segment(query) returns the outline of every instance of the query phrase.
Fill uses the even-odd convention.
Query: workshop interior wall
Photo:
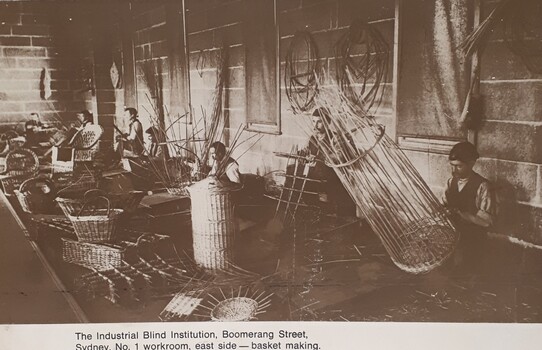
[[[138,110],[145,128],[149,126],[156,100],[145,80],[143,67],[151,60],[162,81],[162,104],[168,106],[173,105],[169,67],[171,53],[167,28],[168,9],[166,4],[158,2],[134,2],[129,12],[123,5],[104,5],[89,18],[84,9],[72,16],[64,16],[71,11],[59,11],[36,2],[2,3],[0,17],[0,124],[15,125],[37,111],[49,119],[58,114],[63,118],[72,118],[74,112],[84,108],[92,109],[98,116],[99,122],[112,132],[112,122],[125,129],[127,122],[120,117],[125,104],[124,93],[128,86],[118,89],[112,88],[109,72],[115,52],[127,49],[121,45],[120,32],[127,29],[119,18],[127,12],[132,21],[129,29],[133,45]],[[483,96],[483,124],[478,134],[478,146],[481,156],[476,169],[495,183],[499,195],[501,220],[495,231],[542,245],[542,118],[542,76],[528,71],[522,61],[507,48],[498,29],[494,32],[481,58],[481,92]],[[284,167],[284,160],[274,155],[276,151],[289,152],[293,145],[305,145],[308,138],[299,126],[308,117],[294,115],[285,93],[284,73],[285,53],[296,30],[310,30],[315,40],[323,63],[333,75],[335,57],[334,45],[355,17],[367,20],[379,29],[390,47],[394,50],[395,1],[317,0],[277,0],[277,18],[279,30],[281,135],[265,134],[260,142],[249,150],[249,142],[236,149],[234,157],[244,154],[239,160],[242,172],[264,174]],[[216,82],[217,54],[225,42],[229,46],[228,79],[223,107],[227,125],[226,142],[246,119],[245,80],[243,36],[243,0],[186,0],[185,14],[191,105],[196,112],[203,109],[210,113],[210,105]],[[439,194],[450,172],[446,155],[429,149],[422,151],[407,150],[407,154],[434,191]],[[393,69],[392,65],[383,98],[375,115],[392,137],[396,136],[392,85]],[[47,101],[40,98],[39,77],[42,68],[49,68],[52,80],[52,95]],[[95,92],[82,92],[81,68],[85,62],[92,63]],[[494,0],[483,0],[481,16],[486,16],[495,4]],[[253,134],[247,131],[245,138]]]
[[[75,112],[92,106],[91,102],[92,96],[90,91],[84,89],[83,77],[85,76],[84,67],[93,67],[89,60],[86,40],[89,27],[75,13],[76,6],[68,4],[59,7],[52,3],[34,2],[3,2],[0,6],[0,125],[2,129],[9,128],[24,129],[24,122],[30,118],[30,113],[38,112],[44,121],[55,122],[74,120]],[[50,75],[50,94],[39,87],[44,68]]]

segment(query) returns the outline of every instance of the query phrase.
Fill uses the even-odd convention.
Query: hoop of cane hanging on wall
[[[310,33],[306,31],[297,31],[293,37],[285,57],[285,71],[284,78],[286,95],[295,113],[303,112],[312,109],[314,102],[314,98],[317,93],[318,89],[317,73],[320,69],[320,62],[318,54],[318,49],[314,39]]]
[[[389,46],[380,32],[373,26],[359,19],[353,21],[348,30],[338,41],[336,45],[336,81],[341,91],[351,102],[367,111],[374,107],[378,108],[385,90],[385,84],[388,78],[390,51]]]

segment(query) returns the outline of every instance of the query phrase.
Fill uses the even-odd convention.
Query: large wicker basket
[[[210,177],[188,187],[190,194],[192,206],[191,213],[192,218],[193,238],[194,257],[197,264],[205,268],[212,269],[225,269],[234,261],[234,244],[237,226],[234,216],[234,205],[232,199],[232,192],[240,188],[230,184],[225,184],[214,178]]]
[[[123,212],[123,209],[111,209],[111,202],[105,197],[99,196],[101,197],[94,198],[84,203],[81,209],[76,213],[72,212],[68,216],[74,228],[76,234],[79,241],[84,242],[103,242],[110,241],[115,238],[118,220]],[[95,200],[105,200],[107,204],[107,209],[87,209],[86,207]]]
[[[122,241],[114,244],[106,243],[95,243],[81,242],[66,238],[61,238],[63,243],[62,248],[62,257],[65,262],[79,265],[90,269],[103,270],[120,267],[123,265],[123,261],[131,259],[131,256],[136,256],[136,244]]]

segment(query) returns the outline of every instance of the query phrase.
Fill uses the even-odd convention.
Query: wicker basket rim
[[[109,216],[105,215],[75,215],[69,214],[68,217],[72,220],[82,221],[97,220],[106,220],[120,215],[125,211],[122,209],[113,208],[108,211],[110,212]],[[109,210],[105,209],[95,209],[94,212],[106,212]]]

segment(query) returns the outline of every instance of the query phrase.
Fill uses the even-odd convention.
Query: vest
[[[129,126],[130,127],[130,131],[136,126],[133,124],[139,123],[140,127],[139,128],[136,132],[136,139],[132,141],[132,150],[135,154],[139,155],[143,153],[144,149],[143,131],[142,128],[141,124],[137,118],[132,118],[132,119]]]
[[[477,194],[479,187],[483,183],[488,181],[477,173],[473,173],[466,184],[460,192],[458,189],[458,179],[453,178],[447,196],[448,204],[451,208],[455,208],[461,211],[469,213],[475,215],[479,210],[476,204],[476,200]]]

